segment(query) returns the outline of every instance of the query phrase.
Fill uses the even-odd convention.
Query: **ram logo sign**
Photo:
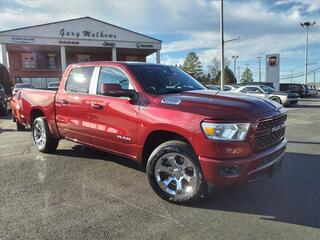
[[[276,126],[271,129],[272,133],[275,132],[276,132],[282,129],[286,126],[286,123],[284,123],[278,126]]]

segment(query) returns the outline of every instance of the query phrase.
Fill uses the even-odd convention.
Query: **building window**
[[[85,62],[89,62],[90,60],[90,55],[77,55],[78,59],[79,64],[80,63]]]
[[[23,53],[21,54],[22,60],[22,68],[30,69],[34,69],[37,68],[37,63],[36,54],[34,53]]]
[[[48,56],[48,68],[51,69],[56,69],[56,54],[49,53]]]

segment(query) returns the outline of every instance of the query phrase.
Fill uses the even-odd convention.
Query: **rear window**
[[[68,77],[66,86],[65,90],[70,93],[88,93],[89,91],[90,83],[93,71],[94,71],[94,67],[82,67],[80,68],[74,68],[70,73]]]

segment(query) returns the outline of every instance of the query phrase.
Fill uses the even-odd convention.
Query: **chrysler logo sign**
[[[276,126],[271,129],[272,133],[275,132],[276,132],[282,129],[286,126],[286,125],[285,121],[284,123],[278,126]]]
[[[268,64],[271,66],[277,65],[278,61],[278,57],[276,56],[269,56],[267,59]]]

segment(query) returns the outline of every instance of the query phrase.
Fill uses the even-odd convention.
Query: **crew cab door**
[[[134,158],[136,157],[137,131],[137,106],[129,98],[119,97],[102,96],[102,84],[109,84],[116,85],[124,89],[134,89],[128,76],[122,68],[113,66],[104,66],[100,68],[96,81],[96,95],[92,96],[90,103],[90,128],[91,144],[107,150]]]
[[[65,138],[75,141],[83,143],[88,143],[89,129],[90,126],[89,121],[90,99],[89,91],[91,79],[94,71],[94,67],[78,67],[72,69],[66,81],[65,87],[62,91],[60,88],[56,96],[56,121],[60,134]]]

